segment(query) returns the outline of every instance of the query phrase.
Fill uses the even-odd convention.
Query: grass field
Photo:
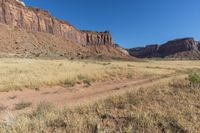
[[[33,89],[37,89],[42,86],[47,86],[62,85],[73,86],[76,84],[97,82],[127,79],[138,78],[150,76],[163,76],[172,74],[178,71],[184,71],[188,69],[195,68],[199,68],[200,66],[199,61],[143,61],[137,62],[115,61],[109,62],[85,61],[58,60],[53,60],[31,59],[8,59],[0,59],[0,91],[21,90],[28,88]]]
[[[168,82],[164,81],[150,87],[144,87],[137,90],[133,89],[126,93],[119,96],[111,97],[105,100],[99,101],[93,104],[78,107],[74,109],[58,109],[54,105],[47,103],[42,103],[38,106],[37,110],[30,115],[21,115],[15,118],[11,117],[3,121],[0,121],[0,132],[4,133],[17,133],[28,132],[47,133],[51,132],[62,133],[64,132],[69,133],[79,132],[80,133],[108,133],[116,132],[131,133],[176,133],[199,133],[200,129],[200,88],[191,86],[190,80],[183,78],[173,78]]]
[[[33,113],[14,116],[11,114],[5,119],[0,119],[0,132],[5,133],[22,133],[28,132],[47,133],[52,132],[61,133],[66,132],[72,133],[76,132],[85,133],[110,133],[114,132],[131,133],[197,133],[200,131],[200,61],[162,61],[158,60],[124,61],[100,61],[90,60],[86,61],[72,60],[63,60],[25,59],[0,59],[0,91],[9,91],[18,89],[22,90],[27,88],[32,89],[37,89],[43,86],[51,86],[58,85],[73,86],[77,84],[91,84],[95,82],[101,82],[114,80],[119,81],[127,79],[135,79],[147,77],[169,77],[169,80],[162,80],[157,83],[150,86],[144,86],[137,88],[133,86],[127,93],[101,100],[91,104],[73,108],[66,107],[61,109],[50,103],[41,103]],[[31,106],[31,103],[25,101],[15,105],[15,109],[18,110]],[[9,99],[15,100],[16,97],[9,97]],[[0,106],[0,112],[5,109]]]

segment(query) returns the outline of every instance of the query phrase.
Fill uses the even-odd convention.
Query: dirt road
[[[34,90],[15,91],[7,92],[1,92],[0,95],[0,113],[1,115],[6,112],[8,112],[14,114],[14,115],[23,113],[27,113],[31,112],[36,108],[39,103],[44,102],[52,103],[58,106],[75,106],[87,103],[93,102],[97,100],[116,95],[120,93],[126,92],[131,89],[136,89],[142,87],[148,86],[161,81],[162,80],[167,80],[170,78],[150,78],[152,79],[146,78],[148,79],[141,79],[129,80],[117,82],[111,82],[97,83],[90,85],[92,86],[79,85],[71,88],[67,87],[58,86],[41,88],[38,91]],[[24,108],[17,110],[16,108],[17,104],[19,104],[22,103],[29,105],[25,108]]]

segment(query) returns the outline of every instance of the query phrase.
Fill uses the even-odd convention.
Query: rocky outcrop
[[[111,35],[109,32],[102,32],[82,31],[77,29],[73,26],[66,22],[55,18],[51,16],[49,12],[38,8],[28,7],[27,7],[22,3],[15,0],[0,0],[0,22],[9,25],[16,27],[23,28],[29,31],[43,32],[48,33],[65,38],[67,40],[77,43],[85,45],[91,44],[100,45],[100,44],[107,45],[112,45],[113,43]]]
[[[187,58],[187,57],[192,58],[194,55],[195,57],[193,58],[197,59],[200,58],[200,54],[199,47],[200,47],[199,43],[192,38],[182,38],[184,39],[179,39],[173,40],[161,45],[150,45],[145,47],[129,49],[130,56],[131,55],[140,58],[145,58],[160,57],[164,57]],[[188,52],[189,51],[191,52]],[[199,57],[196,57],[197,56]]]
[[[163,57],[175,54],[179,52],[189,51],[194,50],[198,50],[198,45],[196,41],[192,38],[185,38],[181,39],[178,39],[170,41],[160,46],[159,51],[158,49],[158,54],[159,52],[162,57]]]
[[[81,59],[95,58],[100,59],[129,59],[133,57],[130,57],[126,50],[118,46],[112,45],[80,45],[80,44],[69,41],[60,36],[56,36],[51,34],[40,32],[28,32],[28,31],[21,28],[14,27],[0,23],[0,58],[3,57],[46,57],[51,57],[55,58],[59,57],[72,59],[76,58]]]
[[[113,44],[112,39],[112,37],[109,31],[101,32],[87,31],[81,31],[85,34],[86,38],[86,44],[92,45],[96,44],[100,44],[111,45]]]
[[[158,53],[159,45],[155,44],[156,45],[149,45],[145,47],[141,47],[129,49],[129,51],[130,55],[140,58],[148,58],[156,56],[158,56]]]
[[[21,0],[16,0],[17,2],[24,6],[25,6],[25,3]]]

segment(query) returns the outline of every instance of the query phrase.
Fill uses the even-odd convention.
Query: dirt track
[[[2,111],[1,115],[6,112],[7,112],[11,113],[15,115],[20,113],[28,113],[33,111],[39,103],[44,102],[52,103],[57,105],[60,106],[75,106],[87,103],[93,102],[97,100],[123,93],[131,89],[136,89],[142,87],[149,86],[147,85],[152,85],[162,80],[167,80],[170,78],[154,78],[150,79],[145,79],[129,80],[118,82],[113,82],[97,83],[90,86],[87,86],[81,85],[70,88],[63,87],[61,86],[57,86],[49,88],[41,88],[41,89],[37,91],[33,90],[15,91],[9,92],[1,92],[0,95],[0,106],[2,107],[6,107],[6,110]],[[31,103],[31,106],[20,110],[15,110],[16,103],[17,104],[22,102],[27,103]]]

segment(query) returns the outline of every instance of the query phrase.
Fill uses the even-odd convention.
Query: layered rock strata
[[[157,45],[149,45],[145,47],[135,48],[130,49],[128,50],[130,54],[131,55],[140,58],[144,58],[161,57],[172,57],[185,56],[182,58],[186,58],[188,57],[192,58],[192,56],[199,56],[199,57],[193,57],[196,58],[200,58],[200,52],[199,50],[200,48],[199,42],[196,41],[192,38],[181,38],[183,39],[178,39],[170,41],[169,41],[166,43],[161,45],[155,44]]]
[[[29,31],[32,31],[49,33],[54,35],[61,36],[67,40],[77,43],[85,45],[91,44],[94,45],[112,45],[113,43],[111,34],[107,31],[103,32],[83,31],[79,30],[67,22],[54,18],[49,12],[38,8],[30,7],[26,7],[22,2],[14,0],[0,0],[0,22],[9,25],[16,27],[23,28]]]

